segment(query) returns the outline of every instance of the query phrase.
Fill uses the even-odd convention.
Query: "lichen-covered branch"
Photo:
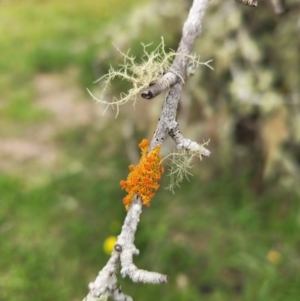
[[[121,266],[121,274],[123,277],[128,276],[135,282],[154,283],[162,283],[167,282],[167,276],[158,273],[140,270],[133,264],[132,259],[133,255],[138,255],[139,251],[134,244],[135,234],[139,220],[140,215],[142,211],[142,205],[140,197],[136,195],[135,199],[131,205],[127,215],[124,222],[121,233],[119,236],[115,246],[116,249],[119,249]]]
[[[179,55],[175,57],[174,61],[171,67],[171,69],[176,71],[177,79],[175,83],[171,86],[169,88],[163,107],[160,120],[151,142],[151,149],[155,147],[156,144],[161,144],[169,133],[173,139],[174,137],[173,133],[177,128],[179,132],[178,124],[176,121],[177,109],[179,100],[187,69],[190,63],[189,58],[192,53],[195,41],[201,32],[203,18],[209,2],[209,0],[195,0],[191,8],[187,19],[183,27],[182,37],[177,52]],[[158,86],[155,84],[146,91],[144,93],[156,95]],[[163,77],[167,75],[166,73]]]
[[[132,301],[131,297],[124,294],[121,289],[117,284],[117,274],[121,268],[120,272],[123,277],[128,276],[135,282],[154,283],[167,283],[167,276],[159,273],[146,271],[139,269],[133,264],[132,259],[133,255],[138,255],[139,251],[134,244],[135,234],[142,210],[142,203],[140,197],[136,195],[129,209],[123,225],[121,233],[118,238],[111,256],[104,268],[100,271],[95,281],[89,284],[89,293],[83,301],[93,301],[104,300],[109,297],[117,301]]]
[[[184,25],[183,30],[182,37],[178,47],[177,54],[171,67],[171,71],[166,72],[157,82],[142,93],[142,97],[149,99],[154,98],[167,88],[171,87],[173,85],[178,82],[183,83],[188,65],[189,61],[189,57],[191,56],[193,48],[196,38],[200,35],[201,31],[202,22],[209,0],[205,0],[199,1],[195,0],[191,8],[187,19]],[[174,74],[173,71],[177,72]],[[171,72],[173,75],[170,75]]]
[[[187,69],[191,60],[193,47],[196,39],[200,34],[203,18],[209,2],[209,0],[194,0],[187,19],[184,25],[182,36],[174,61],[168,72],[155,82],[148,90],[143,92],[145,98],[152,98],[157,95],[165,89],[169,88],[163,107],[160,119],[149,148],[149,152],[154,149],[163,142],[169,133],[176,143],[178,148],[192,148],[196,151],[196,144],[189,140],[184,139],[180,133],[178,124],[176,118],[178,104]],[[114,300],[119,300],[132,301],[131,297],[124,295],[117,283],[117,274],[119,270],[123,277],[128,276],[135,282],[158,283],[165,283],[168,279],[166,275],[139,269],[135,266],[132,259],[134,255],[138,255],[139,251],[134,244],[135,234],[142,210],[142,201],[140,196],[136,194],[132,203],[130,203],[126,217],[120,234],[116,243],[110,259],[94,281],[89,284],[89,293],[84,300],[89,301],[106,300],[108,297]],[[207,149],[199,147],[200,154],[208,156],[210,152]]]

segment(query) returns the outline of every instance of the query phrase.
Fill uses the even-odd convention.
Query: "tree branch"
[[[169,133],[177,145],[182,144],[183,135],[179,136],[180,131],[178,123],[176,121],[177,109],[180,96],[186,73],[189,63],[190,58],[196,38],[200,36],[203,18],[209,2],[209,0],[195,0],[191,8],[187,19],[183,27],[182,37],[177,51],[177,55],[170,69],[174,70],[177,77],[176,81],[173,85],[169,87],[157,128],[152,139],[150,147],[152,150],[156,144],[161,144]],[[160,85],[155,84],[151,87],[145,93],[154,95],[158,92],[163,92],[157,88],[165,86],[158,84]],[[174,135],[175,131],[177,133],[176,140]],[[163,79],[168,73],[161,78]],[[208,152],[203,153],[205,156]]]
[[[164,89],[169,88],[164,103],[160,119],[158,125],[151,142],[149,150],[154,149],[156,145],[161,144],[169,133],[179,148],[196,148],[196,144],[190,140],[184,139],[180,132],[178,123],[176,122],[177,108],[188,65],[196,38],[200,35],[203,18],[209,2],[209,0],[194,0],[187,19],[183,27],[182,37],[173,63],[169,71],[165,75],[146,91],[141,94],[145,98],[150,99],[161,93]],[[116,275],[120,268],[122,277],[129,276],[134,282],[163,283],[167,282],[167,276],[157,273],[138,269],[132,262],[133,255],[138,255],[139,251],[134,244],[135,234],[142,209],[142,205],[140,197],[136,195],[127,213],[121,232],[116,243],[110,259],[94,281],[89,284],[89,292],[84,301],[91,301],[104,300],[109,297],[114,300],[123,301],[131,301],[132,298],[123,294],[120,287],[117,286],[117,279]],[[201,150],[202,154],[207,156],[211,153],[203,147]]]
[[[143,98],[150,99],[154,98],[166,89],[170,87],[179,81],[183,82],[187,68],[189,60],[189,56],[191,55],[194,43],[197,37],[200,35],[201,31],[202,20],[207,7],[209,1],[194,1],[189,13],[188,17],[184,25],[182,37],[177,51],[177,55],[169,71],[164,74],[154,85],[150,86],[148,90],[144,91],[141,95]]]

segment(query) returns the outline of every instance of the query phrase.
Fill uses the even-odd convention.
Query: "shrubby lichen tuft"
[[[180,187],[180,183],[185,179],[189,180],[189,176],[192,176],[192,173],[190,171],[193,166],[192,163],[194,158],[196,157],[202,160],[203,151],[205,145],[207,145],[209,141],[202,143],[202,145],[198,144],[199,148],[196,150],[192,150],[184,148],[180,149],[175,152],[173,152],[166,156],[163,160],[168,159],[167,166],[168,164],[168,171],[167,175],[169,178],[169,185],[165,188],[173,193],[174,193],[176,187]]]
[[[161,42],[154,51],[150,52],[146,49],[151,45],[142,44],[143,48],[143,55],[141,58],[141,63],[137,63],[135,57],[130,55],[129,52],[125,53],[116,48],[124,59],[124,63],[120,65],[118,69],[116,69],[111,66],[108,73],[99,79],[94,83],[100,82],[104,83],[103,84],[102,92],[98,98],[88,89],[87,90],[94,100],[107,106],[104,111],[104,114],[109,107],[116,108],[116,117],[119,112],[119,106],[131,101],[135,104],[137,100],[137,95],[154,83],[167,71],[174,72],[180,78],[183,80],[177,72],[171,68],[174,56],[183,55],[172,50],[165,52],[165,46],[163,37]],[[119,78],[122,80],[128,81],[132,86],[127,93],[121,93],[119,98],[114,97],[111,101],[107,101],[105,97],[107,90],[111,83],[115,78]],[[201,64],[199,56],[195,55],[190,55],[190,64],[196,67],[202,64],[204,64],[210,68],[213,68],[209,65],[210,61]]]

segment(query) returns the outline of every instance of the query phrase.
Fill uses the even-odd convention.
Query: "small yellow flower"
[[[117,240],[117,237],[115,236],[110,236],[104,241],[103,245],[103,249],[105,253],[110,255],[112,252],[114,248],[114,246]]]
[[[275,265],[278,264],[281,260],[281,255],[278,251],[274,250],[270,250],[267,255],[267,258],[269,262]]]

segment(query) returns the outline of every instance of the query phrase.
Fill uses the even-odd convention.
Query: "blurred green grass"
[[[136,244],[142,253],[134,261],[139,267],[162,272],[170,276],[169,284],[162,286],[134,284],[128,279],[120,279],[124,292],[133,296],[135,300],[151,300],[155,297],[167,300],[231,300],[294,301],[300,296],[299,250],[300,211],[299,200],[292,192],[273,189],[266,190],[262,195],[256,195],[248,188],[249,177],[246,172],[236,175],[229,174],[221,176],[217,172],[210,180],[204,180],[196,165],[194,176],[173,195],[162,189],[153,200],[150,208],[144,210],[137,233]],[[103,253],[102,244],[106,237],[119,233],[125,214],[121,201],[124,195],[118,184],[121,179],[126,177],[128,161],[123,151],[124,142],[117,125],[112,120],[103,131],[93,125],[76,127],[57,133],[55,140],[66,157],[60,169],[38,185],[28,185],[26,173],[13,176],[0,171],[0,300],[11,301],[82,300],[87,291],[87,284],[93,279],[109,257]],[[46,118],[52,119],[47,111],[37,108],[33,101],[35,94],[32,84],[33,77],[40,72],[58,72],[75,64],[80,70],[80,86],[92,81],[91,65],[101,46],[96,40],[107,21],[122,20],[123,11],[130,9],[138,1],[92,1],[67,1],[7,1],[0,9],[0,42],[2,49],[0,83],[2,102],[0,112],[2,132],[9,136],[9,123],[39,125]],[[282,256],[280,262],[272,264],[266,255],[274,249]]]
[[[136,244],[142,254],[134,260],[138,266],[167,273],[170,277],[170,283],[165,286],[139,285],[133,284],[127,279],[121,281],[126,292],[131,294],[137,299],[142,296],[144,300],[150,300],[156,295],[168,300],[174,299],[201,298],[209,300],[296,300],[299,293],[299,259],[298,255],[299,241],[297,237],[299,230],[299,206],[297,198],[290,193],[288,202],[285,201],[286,193],[266,194],[262,197],[251,195],[243,183],[246,178],[233,182],[231,178],[216,177],[217,185],[213,182],[200,188],[197,181],[186,182],[173,198],[168,191],[160,191],[149,209],[144,210],[137,234]],[[21,181],[1,174],[0,183],[2,208],[0,217],[1,225],[1,300],[62,300],[66,299],[79,300],[86,291],[86,283],[95,276],[99,268],[104,265],[107,258],[102,249],[102,244],[106,237],[118,234],[125,214],[121,201],[123,194],[118,187],[118,181],[127,164],[116,150],[113,154],[114,165],[105,176],[99,176],[96,166],[103,165],[102,158],[93,161],[84,159],[84,169],[66,171],[52,178],[48,183],[38,187],[26,189]],[[277,263],[272,263],[266,257],[271,250],[278,251],[282,259]],[[180,274],[188,279],[186,286],[180,287]],[[83,160],[80,153],[77,159]]]
[[[13,119],[17,117],[20,122],[39,122],[39,115],[45,113],[41,110],[28,106],[25,113],[21,114],[23,102],[29,103],[33,96],[29,91],[33,92],[32,83],[34,75],[39,72],[49,72],[60,71],[69,66],[76,66],[80,71],[80,79],[78,83],[84,87],[95,79],[92,72],[92,66],[99,52],[100,43],[103,27],[108,22],[122,22],[125,13],[132,8],[136,1],[130,0],[125,2],[116,0],[108,1],[100,0],[77,1],[75,5],[73,1],[64,1],[51,0],[47,1],[4,1],[1,6],[0,15],[0,43],[1,47],[0,70],[0,81],[1,97],[0,116]],[[17,95],[22,95],[22,99],[14,100]]]

